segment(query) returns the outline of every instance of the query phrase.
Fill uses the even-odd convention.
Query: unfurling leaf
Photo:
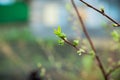
[[[61,32],[61,28],[62,27],[58,26],[58,29],[57,29],[60,34]]]

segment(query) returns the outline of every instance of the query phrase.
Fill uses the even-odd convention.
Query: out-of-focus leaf
[[[115,41],[119,41],[120,37],[118,32],[114,30],[111,34],[113,38]]]
[[[73,43],[74,46],[77,46],[79,44],[79,40],[74,40]]]

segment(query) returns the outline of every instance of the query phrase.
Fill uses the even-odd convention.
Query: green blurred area
[[[94,61],[93,57],[85,55],[79,56],[76,52],[72,47],[65,44],[66,45],[62,46],[58,45],[57,41],[52,39],[48,39],[36,38],[34,36],[27,27],[18,28],[14,27],[10,27],[12,28],[1,28],[0,33],[0,65],[1,63],[0,70],[0,76],[2,80],[13,80],[11,79],[18,80],[23,80],[23,79],[27,80],[28,74],[29,76],[30,71],[38,68],[37,65],[38,64],[40,63],[46,70],[47,74],[49,74],[50,78],[53,80],[78,80],[82,79],[86,80],[90,79],[91,80],[104,80],[100,71],[98,67]],[[97,51],[100,52],[99,55],[102,61],[102,62],[106,68],[110,66],[109,65],[105,58],[114,57],[112,58],[116,57],[116,59],[119,59],[118,55],[113,55],[109,49],[105,47],[106,48],[97,47]],[[115,79],[118,79],[119,77],[119,69],[117,72],[113,74]],[[109,53],[111,54],[106,54]],[[12,75],[11,73],[12,70]]]
[[[12,28],[0,28],[3,30],[0,30],[0,64],[1,62],[0,71],[0,78],[3,80],[13,80],[11,79],[18,80],[23,80],[23,79],[27,80],[27,78],[31,70],[37,69],[37,64],[40,63],[46,70],[47,74],[49,74],[52,80],[79,80],[81,77],[82,75],[85,79],[86,76],[85,75],[90,73],[91,71],[90,69],[94,66],[91,66],[92,62],[91,63],[92,58],[86,56],[86,61],[84,61],[85,59],[81,56],[77,55],[76,51],[71,47],[67,45],[62,46],[58,45],[57,41],[55,40],[49,39],[35,38],[31,33],[29,29],[29,28],[24,27],[20,28],[10,27]],[[91,76],[91,79],[98,78],[95,76],[99,76],[100,75],[93,76],[95,75]],[[84,69],[84,66],[88,66],[88,69],[82,70],[83,67]],[[95,73],[93,72],[92,72],[93,74]],[[11,73],[12,70],[12,75]],[[82,62],[83,60],[83,64]],[[95,72],[96,74],[96,71]]]
[[[26,3],[22,2],[18,2],[14,3],[10,5],[0,5],[0,23],[1,23],[5,22],[3,23],[8,22],[19,22],[17,21],[21,22],[19,21],[23,22],[28,20],[28,7]]]

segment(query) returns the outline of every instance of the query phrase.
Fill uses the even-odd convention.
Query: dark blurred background
[[[93,58],[89,56],[79,56],[73,48],[65,44],[64,46],[59,46],[57,42],[58,38],[54,35],[53,30],[59,25],[60,25],[62,29],[67,35],[70,40],[76,39],[76,38],[81,40],[85,47],[89,48],[87,41],[80,27],[80,24],[72,6],[70,0],[0,0],[0,80],[28,80],[28,78],[32,71],[37,70],[42,65],[43,69],[40,71],[46,72],[43,76],[49,78],[44,80],[103,80],[103,78],[99,69],[94,62]],[[111,35],[111,31],[116,29],[111,26],[112,22],[107,19],[100,14],[91,9],[87,7],[78,0],[74,0],[79,10],[79,11],[83,18],[87,27],[87,29],[92,39],[106,70],[112,65],[119,61],[119,50],[116,49],[116,44],[112,39]],[[91,4],[97,8],[103,7],[104,5],[105,11],[106,13],[118,22],[120,22],[120,0],[86,0],[87,2]],[[120,72],[118,71],[111,76],[117,80],[119,80]]]

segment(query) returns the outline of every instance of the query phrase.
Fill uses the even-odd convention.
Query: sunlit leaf
[[[60,34],[61,32],[61,27],[59,25],[57,30]]]
[[[61,27],[59,25],[57,29],[54,29],[54,34],[58,35],[57,36],[61,34]]]
[[[95,57],[95,53],[92,49],[90,52],[89,50],[89,54],[93,57]]]

